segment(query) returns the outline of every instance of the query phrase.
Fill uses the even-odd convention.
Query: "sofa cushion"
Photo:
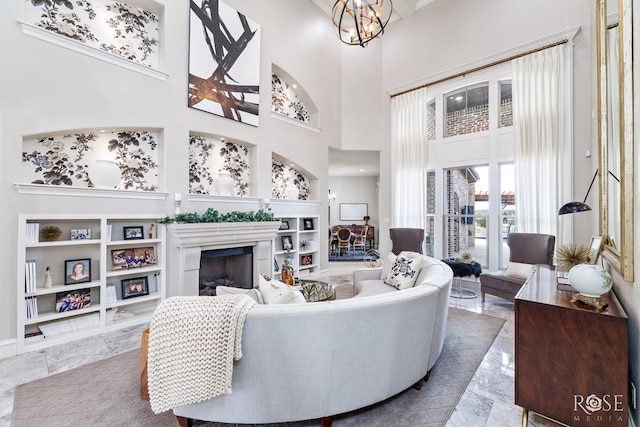
[[[510,277],[528,278],[531,273],[534,270],[535,266],[531,264],[512,262],[508,262],[507,268],[504,274],[505,276]]]
[[[383,280],[385,280],[387,276],[397,257],[393,252],[389,252],[385,258],[382,265],[382,269],[380,277]]]
[[[301,292],[282,282],[277,280],[268,281],[260,276],[259,289],[265,304],[281,304],[302,303],[306,302]]]
[[[363,280],[359,282],[359,292],[353,297],[356,298],[365,297],[369,296],[382,294],[386,293],[397,292],[397,289],[384,283],[381,279],[371,279],[369,280]]]
[[[216,286],[216,296],[227,295],[244,294],[254,299],[257,303],[262,304],[264,303],[262,296],[258,289],[255,288],[249,289],[240,288],[224,286]]]
[[[392,286],[397,289],[406,289],[414,286],[420,270],[422,259],[421,257],[416,257],[409,259],[407,257],[399,255],[396,259],[384,281],[385,284]]]

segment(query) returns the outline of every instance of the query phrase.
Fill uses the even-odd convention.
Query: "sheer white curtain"
[[[427,88],[423,88],[392,98],[391,103],[392,131],[391,151],[392,177],[392,227],[405,227],[424,228],[426,211],[426,183],[427,179],[426,162],[426,120]]]
[[[513,110],[515,146],[516,196],[516,212],[518,231],[558,235],[558,209],[564,199],[562,177],[564,145],[563,130],[564,102],[563,98],[564,62],[564,44],[513,60],[512,65]]]

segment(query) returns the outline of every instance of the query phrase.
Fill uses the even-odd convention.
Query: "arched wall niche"
[[[272,63],[272,74],[278,77],[294,95],[283,93],[277,95],[287,98],[294,98],[288,100],[294,103],[298,100],[307,112],[309,117],[308,124],[315,126],[319,126],[319,112],[317,107],[310,96],[301,84],[292,76],[282,68],[277,65]],[[296,119],[295,114],[290,114],[280,109],[274,109],[274,96],[277,96],[273,92],[274,88],[272,83],[272,111],[286,116],[291,118]]]

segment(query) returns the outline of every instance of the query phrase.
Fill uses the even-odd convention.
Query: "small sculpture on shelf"
[[[45,272],[45,278],[43,286],[45,288],[51,288],[52,286],[52,270],[50,266],[47,266]]]
[[[155,225],[156,224],[152,223],[149,228],[149,232],[148,233],[149,239],[154,239],[155,237]]]

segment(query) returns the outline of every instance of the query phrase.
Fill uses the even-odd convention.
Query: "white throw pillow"
[[[227,295],[244,294],[249,296],[254,299],[257,303],[262,304],[264,303],[263,299],[259,290],[255,288],[249,289],[240,288],[224,286],[216,286],[216,295],[220,296],[221,295]]]
[[[403,256],[398,256],[396,259],[384,281],[384,283],[398,289],[406,289],[414,286],[420,270],[422,261],[422,257],[417,257],[409,259]]]
[[[393,252],[389,252],[385,258],[382,265],[381,277],[384,281],[385,280],[391,268],[396,260],[397,257]]]
[[[511,262],[508,262],[507,268],[505,272],[505,276],[523,278],[527,279],[532,272],[534,270],[535,266],[531,264]]]
[[[306,302],[301,292],[282,282],[276,280],[268,281],[261,276],[259,286],[259,290],[262,295],[265,304],[281,304],[302,303]]]

